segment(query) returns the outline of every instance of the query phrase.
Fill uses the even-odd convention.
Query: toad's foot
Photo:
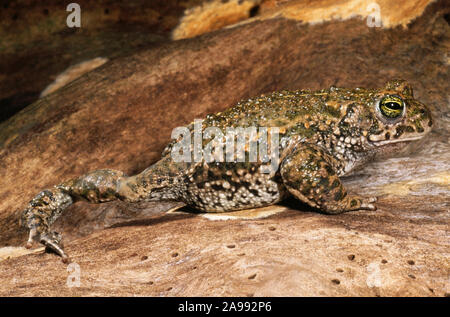
[[[342,206],[346,211],[359,210],[370,210],[374,211],[377,210],[376,206],[373,204],[377,201],[377,197],[368,197],[368,198],[355,195],[346,195],[341,201],[337,202],[337,206]]]
[[[47,232],[39,234],[35,228],[30,230],[30,231],[28,240],[26,244],[26,248],[30,249],[33,245],[33,241],[37,240],[46,247],[46,249],[54,252],[62,257],[63,263],[69,263],[70,259],[66,253],[64,252],[63,247],[61,242],[62,238],[62,235],[56,232]]]
[[[70,260],[68,256],[64,251],[61,243],[62,235],[56,232],[49,232],[41,235],[40,240],[41,243],[46,246],[46,248],[54,252],[60,256],[62,257],[62,261],[65,263],[69,263]]]
[[[368,198],[360,198],[361,200],[361,204],[360,209],[365,209],[374,211],[378,209],[377,208],[373,203],[377,202],[377,198],[375,197],[370,197]]]
[[[51,231],[51,225],[66,208],[74,202],[80,200],[84,200],[93,203],[98,203],[120,199],[131,201],[136,197],[128,195],[122,195],[117,190],[119,183],[124,177],[122,172],[110,170],[98,170],[68,181],[41,192],[34,198],[30,202],[22,214],[21,221],[22,226],[29,230],[29,238],[26,245],[27,248],[31,248],[33,241],[39,242],[63,258],[63,262],[67,263],[69,259],[65,253],[61,244],[61,235],[55,232]]]

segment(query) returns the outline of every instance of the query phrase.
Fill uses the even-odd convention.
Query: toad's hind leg
[[[291,194],[300,200],[326,213],[332,214],[336,214],[348,211],[364,209],[373,210],[377,209],[372,203],[376,201],[376,198],[364,198],[359,196],[349,195],[338,177],[336,171],[339,163],[331,156],[318,146],[309,144],[299,144],[287,155],[281,164],[280,171],[284,184]]]
[[[41,192],[33,199],[29,203],[27,207],[22,213],[21,224],[30,231],[27,247],[31,248],[33,240],[37,240],[61,256],[65,262],[68,261],[68,257],[65,253],[60,243],[61,239],[61,235],[50,230],[50,226],[69,205],[79,200],[83,200],[92,203],[102,203],[118,199],[131,202],[139,201],[143,197],[137,193],[123,188],[129,188],[129,186],[123,186],[123,184],[129,185],[131,178],[127,177],[121,171],[107,170],[98,170],[76,178],[72,179]]]

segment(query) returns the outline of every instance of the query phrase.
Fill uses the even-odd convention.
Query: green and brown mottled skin
[[[163,152],[161,159],[138,175],[128,177],[121,172],[112,170],[98,170],[60,184],[42,192],[33,199],[23,213],[22,224],[31,231],[27,245],[31,247],[33,240],[39,241],[62,256],[64,261],[69,259],[60,245],[61,235],[50,230],[50,226],[66,207],[79,200],[98,203],[119,199],[130,202],[146,200],[169,200],[180,201],[206,212],[218,212],[254,208],[273,204],[290,195],[325,213],[333,214],[362,209],[375,210],[375,198],[365,198],[348,194],[338,178],[374,159],[388,156],[398,151],[411,141],[421,138],[431,130],[432,123],[431,114],[427,107],[413,98],[412,88],[403,80],[392,80],[380,89],[346,89],[333,87],[318,91],[282,91],[243,101],[224,112],[208,115],[202,124],[202,130],[214,126],[219,128],[225,133],[227,127],[279,127],[280,163],[277,170],[267,173],[261,173],[262,162],[191,162],[176,162],[172,159],[171,150],[177,139],[170,143]],[[403,102],[403,113],[395,119],[385,117],[380,110],[380,100],[386,96],[398,96]],[[194,123],[188,126],[192,134]]]

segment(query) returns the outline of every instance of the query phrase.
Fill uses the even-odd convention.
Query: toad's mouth
[[[391,140],[373,141],[368,140],[373,144],[377,146],[382,146],[382,145],[398,143],[409,142],[419,140],[423,138],[422,134],[418,136],[407,138],[397,139]]]

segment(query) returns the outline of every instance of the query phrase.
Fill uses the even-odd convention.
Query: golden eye
[[[390,95],[385,97],[380,101],[379,105],[379,109],[383,116],[387,117],[388,118],[397,118],[403,114],[404,110],[404,105],[403,100],[399,97],[394,95]]]

